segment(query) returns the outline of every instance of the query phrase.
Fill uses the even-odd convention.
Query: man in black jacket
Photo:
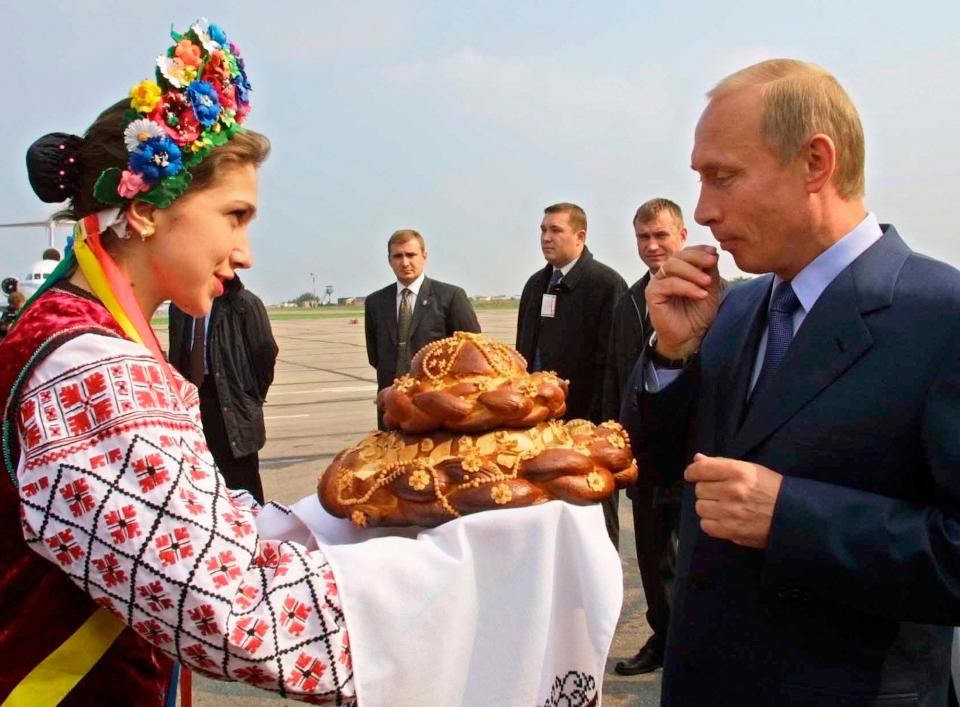
[[[259,451],[265,443],[265,430],[262,407],[273,378],[278,348],[273,336],[265,307],[258,297],[245,288],[238,277],[225,283],[225,293],[215,299],[209,316],[195,320],[171,303],[169,310],[170,363],[198,386],[203,430],[215,463],[229,488],[248,490],[262,505],[264,497],[259,471]]]
[[[480,332],[480,324],[463,288],[427,278],[423,273],[427,257],[424,240],[416,230],[405,229],[394,232],[388,241],[388,261],[398,280],[370,295],[365,299],[365,324],[366,346],[369,362],[377,371],[378,390],[389,387],[396,377],[408,373],[412,356],[426,344],[452,335],[455,331]],[[384,429],[381,415],[378,410],[378,428]]]
[[[523,290],[518,316],[517,349],[527,359],[529,371],[551,370],[570,382],[565,419],[585,419],[598,424],[605,419],[601,410],[604,377],[614,308],[617,301],[627,289],[626,283],[617,272],[596,260],[586,246],[587,222],[583,209],[572,203],[558,203],[546,208],[541,225],[541,248],[548,265],[530,277]],[[619,529],[616,506],[619,494],[614,494],[603,504],[609,534],[614,545],[618,545]]]
[[[638,565],[647,605],[646,618],[653,633],[635,656],[616,664],[615,671],[623,676],[651,672],[662,666],[670,609],[670,600],[676,557],[676,539],[680,508],[678,483],[663,483],[655,469],[643,468],[636,484],[626,491],[632,502]],[[630,287],[617,303],[612,327],[604,386],[603,410],[605,418],[619,418],[623,390],[636,362],[653,333],[647,310],[644,293],[652,274],[658,270],[665,260],[684,247],[687,234],[680,207],[669,199],[657,198],[643,203],[636,212],[633,222],[639,256],[648,269],[647,273]]]

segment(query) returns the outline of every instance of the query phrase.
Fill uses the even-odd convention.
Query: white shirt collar
[[[567,264],[559,269],[564,278],[576,264],[580,258],[579,256]]]
[[[810,262],[792,279],[791,284],[804,312],[809,312],[825,290],[839,274],[882,236],[882,230],[875,214],[868,212],[865,218],[852,230]],[[773,290],[782,280],[779,276],[775,276]]]
[[[402,290],[405,288],[409,289],[413,295],[414,302],[417,298],[426,275],[422,272],[410,285],[404,285],[398,281],[396,283],[397,291],[396,289],[398,302],[401,296]]]

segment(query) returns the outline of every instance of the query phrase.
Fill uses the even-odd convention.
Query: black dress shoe
[[[663,650],[653,645],[648,641],[635,656],[624,661],[620,661],[616,664],[614,669],[617,674],[626,676],[643,674],[652,672],[663,666]]]

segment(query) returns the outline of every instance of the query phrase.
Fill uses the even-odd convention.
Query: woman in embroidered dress
[[[256,506],[248,495],[229,491],[215,470],[200,427],[197,391],[166,364],[147,321],[167,298],[193,316],[203,316],[237,270],[252,265],[247,230],[257,208],[257,168],[270,150],[266,138],[239,127],[249,107],[249,85],[238,50],[217,26],[201,20],[180,36],[158,64],[157,80],[139,83],[127,99],[105,111],[83,137],[54,133],[38,140],[27,155],[31,184],[43,201],[71,200],[67,214],[78,221],[72,250],[0,344],[0,393],[4,401],[4,473],[0,483],[0,700],[5,704],[163,704],[174,661],[215,678],[238,680],[309,701],[351,704],[355,695],[349,647],[335,580],[321,552],[258,535]]]

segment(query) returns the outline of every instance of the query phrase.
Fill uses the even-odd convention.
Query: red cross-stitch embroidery
[[[348,669],[352,669],[352,655],[349,649],[349,634],[344,633],[341,643],[342,649],[338,657],[338,661]]]
[[[163,458],[158,454],[151,454],[134,461],[133,466],[134,471],[137,477],[142,491],[147,492],[169,481],[169,474],[163,463]]]
[[[184,648],[183,652],[195,665],[206,668],[210,668],[215,666],[215,662],[211,660],[205,648],[199,644],[193,644]]]
[[[322,575],[326,585],[326,592],[328,596],[332,596],[334,597],[338,595],[338,589],[332,571],[325,570]]]
[[[179,496],[185,503],[185,507],[191,514],[196,515],[204,511],[204,507],[198,501],[196,494],[188,488],[181,488]]]
[[[165,566],[169,566],[181,560],[192,556],[193,552],[190,535],[186,527],[180,526],[173,529],[172,533],[163,534],[158,536],[155,542],[161,561]]]
[[[106,514],[105,518],[107,526],[111,530],[111,535],[114,541],[119,544],[136,537],[140,536],[140,530],[139,523],[136,516],[136,511],[133,505],[126,505],[118,511],[111,511]]]
[[[223,514],[224,521],[226,521],[236,537],[241,538],[252,533],[252,527],[241,514],[228,512]]]
[[[135,387],[134,395],[141,408],[159,408],[164,409],[168,407],[167,391],[161,373],[157,367],[153,366],[148,367],[139,365],[130,365],[131,377]]]
[[[216,621],[216,617],[214,609],[210,604],[204,604],[189,611],[189,615],[191,619],[195,624],[199,632],[203,635],[215,635],[219,630]]]
[[[217,556],[211,557],[207,560],[206,567],[216,587],[224,587],[232,580],[238,578],[242,573],[240,569],[237,565],[232,551],[222,551]]]
[[[83,557],[84,553],[82,549],[74,538],[72,529],[66,529],[44,540],[50,548],[55,551],[55,557],[62,565],[66,565],[70,564],[74,561]]]
[[[235,675],[238,679],[253,685],[259,685],[269,681],[270,677],[266,674],[260,666],[253,665],[236,670]]]
[[[245,617],[238,621],[230,636],[230,642],[239,648],[246,651],[251,654],[256,652],[263,642],[263,637],[267,632],[269,628],[268,624],[264,621],[250,617]]]
[[[66,501],[71,512],[74,517],[80,517],[86,512],[92,510],[96,504],[89,490],[89,486],[86,479],[79,479],[68,483],[60,489],[60,493]]]
[[[112,553],[108,553],[101,558],[93,559],[94,567],[100,572],[104,582],[108,587],[112,587],[118,584],[126,581],[126,574],[122,568],[116,556]]]
[[[170,635],[165,632],[157,621],[151,619],[134,624],[134,627],[144,638],[153,643],[169,643],[172,639]]]
[[[138,586],[137,590],[141,597],[143,597],[154,611],[159,612],[163,610],[172,608],[174,604],[172,600],[164,589],[163,585],[158,581],[154,581],[147,584]]]
[[[326,665],[319,660],[305,653],[300,653],[297,659],[294,671],[287,681],[288,686],[299,688],[306,692],[313,690],[319,683],[320,679],[326,670]]]
[[[245,610],[249,609],[259,596],[259,590],[252,586],[244,584],[240,587],[234,599],[234,604],[239,608]]]
[[[306,622],[311,612],[311,608],[302,602],[298,601],[294,596],[288,594],[284,599],[282,611],[280,617],[280,623],[286,629],[288,633],[294,636],[300,636],[306,626]]]
[[[37,481],[26,484],[21,487],[25,496],[29,498],[34,496],[41,491],[47,489],[49,485],[49,479],[45,476],[37,480]]]

